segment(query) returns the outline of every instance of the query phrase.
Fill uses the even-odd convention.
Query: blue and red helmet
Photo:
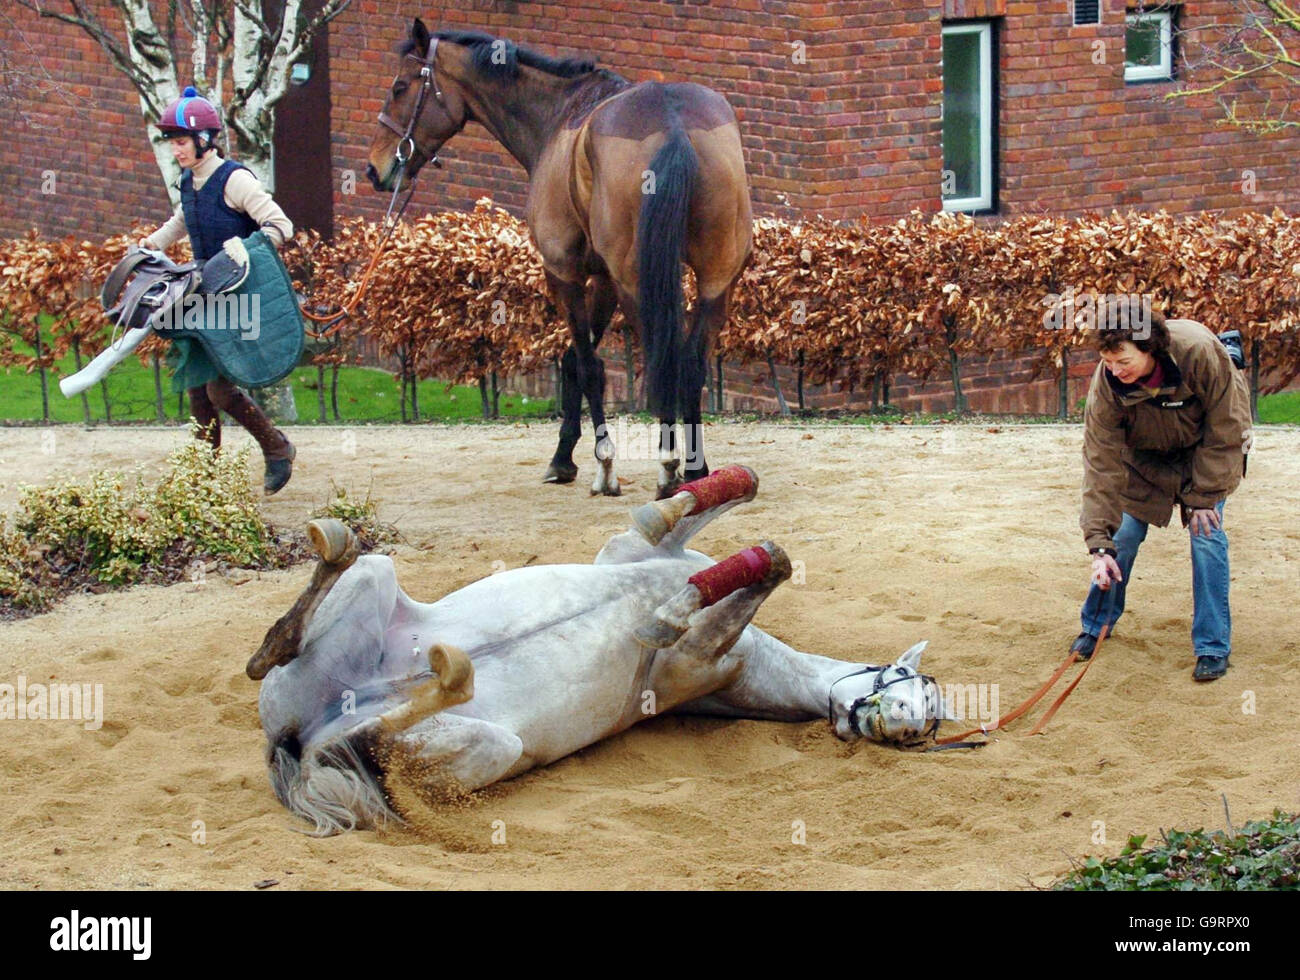
[[[194,86],[187,86],[180,97],[168,104],[162,113],[157,126],[165,136],[181,134],[197,134],[205,132],[215,132],[221,130],[221,120],[218,112],[211,102],[200,96]]]

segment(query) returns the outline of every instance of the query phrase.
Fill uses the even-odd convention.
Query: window
[[[1172,79],[1172,12],[1167,10],[1128,14],[1126,19],[1125,82]]]
[[[1100,0],[1074,0],[1073,20],[1074,26],[1100,24]]]
[[[994,209],[993,138],[994,118],[992,40],[992,24],[987,22],[945,25],[942,29],[943,97],[942,124],[943,156],[942,209],[949,211],[977,211]]]

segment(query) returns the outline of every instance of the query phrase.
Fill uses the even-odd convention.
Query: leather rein
[[[404,129],[397,124],[384,110],[377,116],[380,124],[400,137],[394,163],[395,169],[404,170],[416,148],[414,132],[431,90],[437,103],[445,110],[444,96],[436,80],[436,52],[439,39],[431,36],[426,54],[422,57],[409,52],[404,56],[421,62],[420,76],[422,81],[415,107]],[[352,313],[363,298],[383,250],[401,218],[414,192],[414,177],[411,177],[409,190],[400,207],[394,212],[401,185],[400,180],[395,184],[385,219],[385,229],[366,268],[357,291],[350,302],[333,314],[319,316],[303,308],[302,314],[312,321],[328,325],[320,331],[309,331],[315,337],[325,336],[333,332],[343,319]],[[439,169],[442,165],[435,152],[428,162]]]

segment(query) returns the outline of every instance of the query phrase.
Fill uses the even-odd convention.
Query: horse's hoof
[[[602,492],[604,496],[613,497],[617,497],[621,496],[621,487],[616,479],[612,484],[605,487]]]
[[[354,533],[339,520],[331,518],[321,518],[308,523],[308,535],[312,546],[322,561],[329,565],[337,565],[352,551],[354,559],[357,545]]]
[[[656,500],[663,500],[668,499],[674,496],[683,484],[682,479],[677,479],[667,484],[659,487],[656,494]]]
[[[562,466],[552,463],[548,468],[543,479],[543,483],[548,483],[565,484],[574,482],[577,476],[578,470],[577,466]]]

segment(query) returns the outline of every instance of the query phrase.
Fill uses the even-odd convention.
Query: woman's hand
[[[1118,564],[1114,558],[1106,554],[1094,554],[1092,558],[1091,582],[1103,591],[1109,590],[1113,581],[1118,582],[1123,581],[1122,573]]]
[[[1203,534],[1207,536],[1211,534],[1213,530],[1221,529],[1222,525],[1220,516],[1216,509],[1209,508],[1205,509],[1192,509],[1188,524],[1191,535]]]

